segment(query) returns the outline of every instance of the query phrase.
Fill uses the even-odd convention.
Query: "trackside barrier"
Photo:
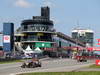
[[[98,66],[100,66],[100,60],[95,60],[95,64]]]

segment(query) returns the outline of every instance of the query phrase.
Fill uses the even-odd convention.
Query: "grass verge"
[[[100,72],[96,71],[87,71],[89,72],[85,71],[87,72],[44,72],[32,73],[18,74],[21,75],[100,75]]]
[[[9,60],[7,61],[0,61],[0,64],[12,63],[18,62],[22,62],[22,60]]]
[[[94,64],[92,65],[91,65],[87,68],[100,68],[100,66],[98,66]]]

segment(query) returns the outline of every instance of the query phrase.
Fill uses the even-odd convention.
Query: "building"
[[[94,33],[92,30],[88,29],[75,29],[73,30],[72,31],[72,38],[80,41],[84,43],[84,45],[85,43],[87,47],[89,47],[93,46]]]
[[[44,55],[47,55],[53,57],[61,55],[71,55],[72,50],[74,50],[71,48],[81,48],[85,47],[85,44],[84,44],[77,40],[77,41],[70,37],[60,32],[56,32],[55,28],[54,30],[54,25],[52,20],[50,20],[50,9],[47,5],[47,7],[41,7],[41,16],[33,16],[33,18],[32,19],[24,20],[21,22],[21,26],[16,30],[15,35],[15,49],[18,50],[24,50],[28,47],[30,46],[30,47],[33,51],[37,49],[38,48],[42,50]]]
[[[51,48],[53,47],[54,49],[54,42],[52,37],[53,37],[54,34],[55,36],[55,31],[53,21],[50,20],[50,9],[47,5],[47,7],[41,7],[41,16],[33,16],[33,17],[32,19],[24,20],[22,21],[21,26],[17,29],[17,33],[15,35],[16,40],[14,40],[18,43],[16,44],[21,43],[22,48],[25,49],[27,49],[25,48],[29,45],[33,51],[36,47],[38,47],[42,49],[46,48],[45,49],[48,47],[49,49],[49,47]]]

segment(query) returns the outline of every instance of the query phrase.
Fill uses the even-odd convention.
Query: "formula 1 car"
[[[41,62],[37,59],[33,59],[33,60],[25,62],[20,66],[23,68],[30,68],[41,67]]]
[[[80,62],[87,62],[87,60],[85,56],[77,56],[77,61]]]

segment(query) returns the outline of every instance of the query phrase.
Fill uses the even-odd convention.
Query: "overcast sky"
[[[95,40],[99,38],[100,38],[100,0],[0,0],[0,30],[2,30],[3,23],[6,22],[13,22],[15,25],[15,29],[19,27],[22,20],[25,19],[30,19],[33,17],[31,16],[36,16],[40,15],[40,9],[41,11],[40,7],[46,5],[50,6],[51,10],[51,19],[55,21],[54,22],[55,26],[54,26],[57,31],[62,32],[68,35],[71,35],[71,30],[74,28],[78,27],[88,29],[92,29],[94,31],[95,35]]]

